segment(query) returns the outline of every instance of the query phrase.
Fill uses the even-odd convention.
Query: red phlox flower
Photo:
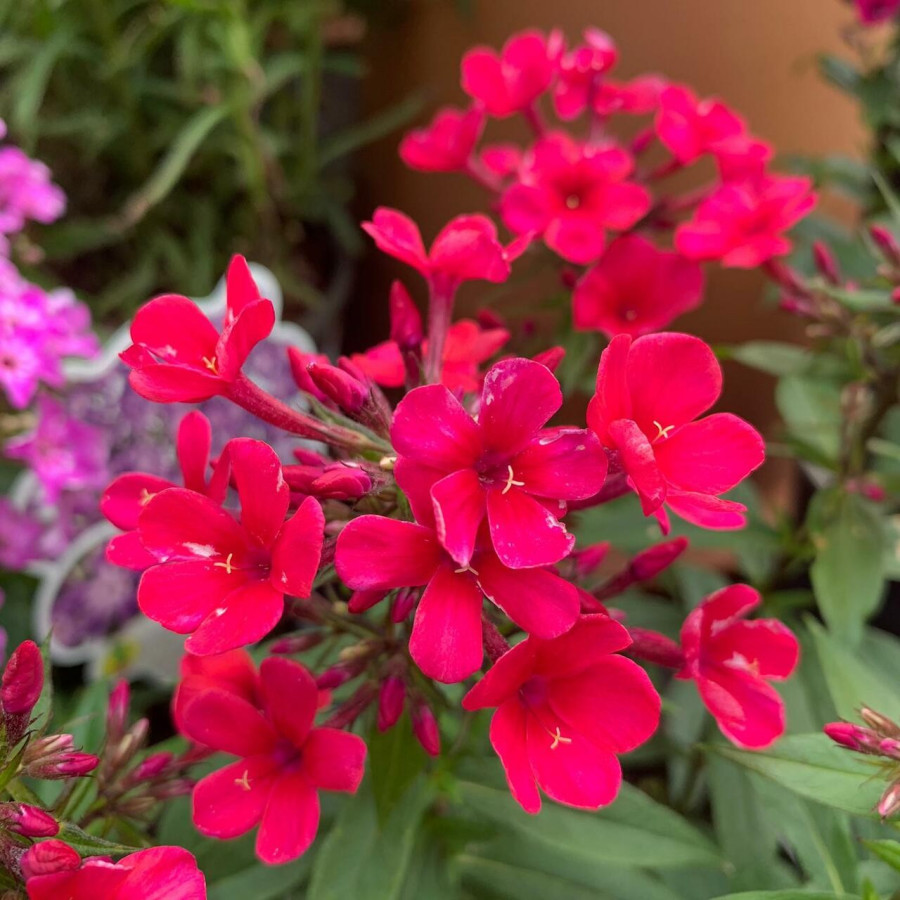
[[[724,184],[701,203],[692,219],[677,228],[675,236],[676,249],[689,259],[702,260],[717,259],[725,267],[753,268],[774,257],[783,256],[791,250],[792,243],[783,235],[815,206],[816,196],[812,191],[812,182],[809,178],[770,175],[752,180]]]
[[[637,115],[645,115],[653,112],[658,108],[660,96],[667,86],[667,82],[661,76],[650,74],[639,76],[627,82],[620,82],[608,79],[602,81],[593,98],[593,108],[596,114],[605,118],[618,113]]]
[[[262,639],[278,622],[283,612],[283,594],[308,597],[320,560],[324,526],[322,510],[314,499],[306,499],[292,517],[285,522],[291,496],[275,451],[263,442],[243,438],[230,441],[226,448],[241,505],[240,520],[206,496],[185,489],[171,488],[154,496],[138,517],[139,540],[158,562],[143,573],[138,591],[139,606],[148,617],[179,634],[190,634],[185,647],[192,653],[203,655],[220,653]]]
[[[255,851],[260,861],[271,865],[287,863],[305,852],[316,836],[320,812],[318,791],[325,790],[355,793],[362,779],[366,747],[361,737],[333,728],[313,726],[319,695],[314,679],[301,664],[285,658],[269,657],[259,667],[259,707],[226,686],[213,686],[193,694],[185,701],[181,715],[185,736],[201,745],[239,757],[237,761],[203,778],[193,790],[193,822],[201,833],[223,839],[238,837],[259,825]]]
[[[525,158],[519,172],[519,179],[504,192],[500,204],[500,213],[505,224],[516,234],[541,235],[547,245],[565,259],[577,263],[588,263],[597,259],[604,250],[607,230],[627,231],[646,214],[651,204],[651,196],[645,188],[627,180],[633,169],[633,160],[626,150],[612,144],[586,146],[563,134],[554,134],[537,142]]]
[[[479,156],[480,161],[487,171],[502,180],[514,175],[518,171],[523,159],[523,153],[520,147],[512,144],[495,144],[484,147]]]
[[[315,383],[308,372],[308,366],[312,363],[330,365],[331,361],[326,354],[309,353],[302,351],[295,347],[288,347],[287,352],[289,364],[294,381],[299,389],[311,395],[327,406],[334,408],[335,404]]]
[[[886,22],[897,15],[900,10],[900,0],[853,0],[859,19],[863,24],[870,25]]]
[[[686,86],[672,85],[663,90],[660,96],[660,105],[655,124],[657,134],[660,140],[681,164],[691,163],[705,153],[712,152],[720,142],[744,134],[745,125],[738,115],[716,98],[698,99]]]
[[[799,660],[799,645],[796,637],[784,624],[775,619],[746,620],[746,616],[762,602],[759,593],[747,585],[738,584],[724,588],[710,595],[689,614],[681,630],[681,642],[686,662],[677,677],[695,680],[704,704],[714,717],[724,735],[739,746],[751,749],[765,749],[781,736],[785,728],[784,702],[768,681],[786,679],[792,674]]]
[[[556,71],[557,61],[563,49],[563,38],[556,30],[546,36],[539,32],[529,30],[515,35],[506,42],[499,54],[489,47],[475,47],[465,54],[461,63],[461,86],[467,94],[482,104],[489,115],[501,118],[526,110],[549,88]]]
[[[584,43],[561,56],[559,63],[558,77],[553,94],[554,106],[559,117],[565,120],[575,119],[591,102],[600,84],[600,77],[614,67],[618,59],[618,51],[611,37],[598,28],[586,28],[583,37]]]
[[[661,333],[633,339],[625,334],[615,337],[601,356],[597,379],[597,391],[588,408],[588,423],[608,449],[618,451],[630,483],[640,497],[645,515],[655,514],[666,532],[669,524],[663,505],[690,522],[707,528],[726,529],[744,526],[746,507],[717,496],[733,488],[764,461],[764,442],[752,425],[729,413],[718,413],[693,421],[712,406],[721,394],[722,371],[711,349],[700,339],[687,334]]]
[[[632,661],[616,654],[631,644],[626,629],[603,614],[583,616],[569,632],[549,642],[531,636],[507,652],[464,697],[461,705],[468,710],[496,707],[490,730],[491,743],[502,761],[513,797],[528,813],[537,813],[542,805],[538,787],[553,800],[572,806],[593,809],[610,804],[616,797],[622,778],[617,754],[630,751],[648,739],[656,729],[660,713],[660,699],[643,669]]]
[[[448,329],[444,349],[441,383],[454,392],[464,393],[479,390],[481,383],[480,365],[496,354],[509,341],[510,333],[504,328],[482,328],[476,321],[463,319],[452,324]],[[352,355],[351,360],[368,378],[385,387],[400,387],[405,381],[405,368],[400,348],[394,341],[386,341],[360,354]],[[422,345],[423,355],[427,355],[428,343],[427,338]]]
[[[207,895],[205,881],[193,855],[181,847],[167,846],[156,847],[129,854],[117,862],[105,857],[92,857],[82,861],[75,850],[60,840],[49,840],[32,845],[21,860],[29,900],[164,900],[205,900]]]
[[[106,557],[111,563],[140,572],[157,562],[156,558],[143,547],[136,529],[140,513],[153,496],[165,489],[178,486],[166,479],[145,472],[127,472],[116,477],[107,487],[100,501],[100,509],[109,521],[125,533],[112,538],[107,546]],[[221,505],[227,490],[228,466],[224,465],[216,470],[212,477],[207,478],[212,440],[211,426],[208,419],[197,409],[186,414],[179,423],[176,442],[176,451],[185,488],[207,496]]]
[[[136,313],[131,326],[132,345],[119,356],[131,369],[130,384],[139,395],[155,402],[198,402],[227,392],[230,385],[238,379],[243,365],[253,348],[271,333],[275,320],[274,308],[270,300],[261,297],[244,258],[236,255],[230,263],[226,278],[227,308],[221,334],[190,298],[178,295],[163,295],[148,302]]]
[[[581,277],[573,294],[573,317],[575,327],[580,330],[599,330],[611,337],[621,333],[636,337],[661,329],[679,316],[697,307],[702,301],[704,282],[702,267],[676,253],[663,251],[642,236],[631,234],[617,238],[597,263]]]
[[[755,181],[763,177],[774,155],[774,151],[771,145],[749,135],[739,135],[718,143],[713,151],[721,180],[727,182]]]
[[[428,504],[416,503],[423,525],[368,515],[350,521],[338,535],[335,562],[337,572],[347,585],[357,591],[378,592],[396,588],[427,586],[417,606],[409,647],[412,658],[427,676],[448,684],[462,681],[480,668],[482,661],[482,611],[484,595],[527,632],[549,638],[561,634],[573,625],[579,614],[579,596],[573,585],[544,568],[512,569],[505,567],[492,547],[489,536],[482,530],[468,564],[460,566],[441,545]]]
[[[362,227],[375,241],[379,249],[416,269],[432,284],[439,284],[442,290],[451,293],[464,281],[473,279],[501,283],[508,278],[510,271],[510,254],[498,241],[496,225],[484,215],[467,215],[456,217],[444,227],[435,239],[429,251],[425,249],[419,229],[410,218],[396,210],[382,207],[376,210],[371,221],[363,223]]]
[[[408,494],[417,521],[426,522],[432,506],[439,540],[460,567],[471,563],[479,530],[486,516],[494,548],[502,563],[512,569],[552,565],[570,552],[575,541],[558,518],[565,512],[565,501],[592,496],[603,484],[607,467],[606,455],[590,431],[572,428],[542,428],[563,404],[559,383],[545,365],[516,357],[496,363],[484,377],[477,423],[444,385],[428,385],[412,390],[397,406],[390,436],[398,457],[395,474],[400,487]]]
[[[484,110],[478,106],[465,110],[447,107],[438,111],[429,126],[409,132],[402,140],[399,149],[400,158],[409,168],[431,172],[452,172],[466,169],[477,142],[483,130],[485,118]]]

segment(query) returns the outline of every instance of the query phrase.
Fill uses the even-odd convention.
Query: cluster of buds
[[[866,726],[861,726],[845,721],[830,723],[824,726],[824,733],[834,742],[847,749],[880,760],[889,778],[889,783],[876,806],[876,811],[884,820],[900,812],[900,726],[883,714],[864,706],[859,709],[859,714]]]

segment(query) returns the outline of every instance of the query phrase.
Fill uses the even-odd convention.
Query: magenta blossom
[[[611,37],[599,29],[590,27],[584,31],[584,43],[563,55],[559,62],[558,79],[555,86],[553,97],[555,109],[561,119],[570,120],[582,113],[592,102],[599,88],[601,76],[613,68],[618,60],[618,51]]]
[[[482,608],[484,595],[527,632],[549,639],[562,633],[572,626],[579,614],[579,596],[576,587],[545,568],[509,569],[499,560],[487,534],[482,534],[467,565],[460,566],[441,545],[431,519],[420,525],[377,516],[363,516],[348,523],[338,537],[335,564],[340,578],[356,591],[384,591],[404,587],[427,586],[418,605],[409,645],[411,656],[426,675],[447,684],[462,681],[480,668],[482,661]]]
[[[660,333],[633,339],[625,333],[614,338],[601,357],[597,378],[597,391],[588,408],[588,423],[606,447],[618,452],[630,483],[639,495],[645,515],[655,514],[667,532],[668,520],[663,505],[694,524],[719,530],[744,526],[746,507],[718,496],[736,486],[764,461],[764,443],[757,430],[733,414],[719,413],[694,421],[714,404],[721,393],[722,371],[711,349],[700,339],[686,334]]]
[[[409,168],[430,172],[449,172],[466,170],[476,144],[483,130],[485,118],[483,109],[476,107],[463,111],[450,106],[438,111],[429,126],[409,132],[402,140],[399,150],[400,158]]]
[[[390,436],[398,455],[396,478],[409,497],[418,521],[427,521],[429,502],[433,507],[439,540],[460,567],[471,564],[481,523],[487,518],[491,540],[501,562],[512,569],[551,565],[569,553],[575,541],[558,519],[565,512],[565,501],[586,498],[599,490],[606,476],[607,462],[600,444],[589,431],[571,428],[542,428],[562,405],[562,394],[555,376],[541,363],[519,358],[497,362],[484,377],[477,422],[443,385],[429,385],[412,390],[396,408]]]
[[[241,505],[240,521],[203,493],[172,487],[153,496],[138,517],[137,532],[144,547],[158,562],[143,573],[138,591],[138,602],[143,613],[175,633],[191,635],[184,646],[197,655],[217,654],[260,640],[278,623],[283,611],[283,595],[308,597],[321,555],[324,521],[321,508],[313,498],[306,499],[292,517],[286,520],[291,494],[274,450],[262,442],[244,438],[231,441],[226,448]]]
[[[863,24],[872,25],[886,22],[895,17],[900,11],[900,0],[853,0],[859,19]]]
[[[700,100],[686,87],[673,85],[662,91],[655,125],[658,138],[681,164],[689,164],[705,153],[713,152],[722,142],[743,134],[746,128],[741,118],[719,100],[714,98]]]
[[[746,616],[762,602],[759,593],[748,586],[739,584],[724,588],[710,595],[689,614],[681,630],[681,640],[685,661],[678,677],[695,681],[703,701],[728,739],[739,746],[751,749],[764,749],[773,743],[785,730],[784,702],[768,681],[788,679],[796,667],[799,657],[799,643],[788,627],[774,618],[746,621]]]
[[[60,188],[50,181],[50,172],[46,165],[30,158],[19,148],[11,146],[0,147],[0,234],[11,234],[22,230],[28,220],[49,223],[59,218],[65,210],[65,196]]]
[[[604,118],[617,114],[644,115],[654,112],[658,107],[660,95],[667,86],[667,82],[660,76],[651,74],[637,77],[627,82],[620,82],[609,79],[604,79],[595,93],[592,105],[595,113]]]
[[[607,230],[625,231],[635,225],[649,210],[652,198],[644,187],[627,180],[633,169],[633,160],[625,150],[613,144],[584,145],[563,134],[555,134],[537,142],[525,158],[519,172],[519,180],[508,188],[501,198],[500,212],[505,225],[519,235],[541,235],[548,246],[565,259],[577,263],[594,262],[605,249]]]
[[[556,63],[563,48],[561,33],[555,31],[546,37],[538,31],[523,31],[508,40],[499,54],[487,47],[475,47],[464,55],[461,65],[461,80],[463,91],[482,104],[490,116],[501,118],[530,109],[536,100],[548,89],[555,74]]]
[[[632,234],[618,238],[595,265],[580,279],[573,294],[573,317],[575,327],[580,330],[598,330],[610,337],[623,333],[635,337],[659,330],[681,315],[699,306],[702,300],[704,281],[701,267],[673,252],[661,251],[640,235]]]
[[[790,252],[792,245],[784,233],[810,212],[816,202],[811,180],[805,177],[768,176],[748,181],[725,183],[701,203],[692,219],[677,228],[675,238],[676,249],[687,258],[697,260],[718,260],[724,267],[753,268],[772,258],[782,256]]]
[[[540,789],[557,802],[590,810],[613,803],[623,778],[617,755],[634,749],[649,738],[657,728],[660,712],[660,699],[645,671],[632,661],[616,654],[631,644],[626,629],[604,615],[583,616],[569,632],[549,642],[531,636],[505,653],[463,699],[464,709],[496,708],[490,727],[490,740],[504,767],[513,798],[529,813],[537,813],[541,807]]]
[[[193,822],[203,834],[229,840],[259,826],[255,850],[260,860],[269,865],[284,864],[300,856],[310,847],[318,829],[320,810],[318,792],[324,790],[355,793],[362,779],[366,747],[361,737],[332,728],[313,727],[319,697],[314,679],[301,664],[284,658],[267,658],[259,668],[259,706],[226,684],[196,691],[185,701],[180,721],[186,736],[199,744],[240,758],[235,762],[204,777],[193,790]]]

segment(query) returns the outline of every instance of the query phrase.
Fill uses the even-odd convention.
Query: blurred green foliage
[[[321,333],[337,313],[338,299],[327,289],[360,246],[358,228],[347,208],[354,190],[349,158],[358,147],[397,128],[415,110],[416,98],[408,98],[371,121],[360,123],[358,80],[364,69],[357,46],[367,23],[360,12],[337,0],[0,0],[0,114],[8,123],[12,139],[46,162],[70,199],[68,216],[38,234],[46,271],[81,294],[102,318],[121,320],[152,294],[174,288],[186,294],[205,294],[224,270],[230,255],[239,251],[272,268],[290,300],[317,311],[313,323]],[[379,14],[396,3],[379,3]]]

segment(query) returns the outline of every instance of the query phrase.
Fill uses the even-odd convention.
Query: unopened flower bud
[[[812,249],[816,267],[822,276],[829,282],[834,285],[840,285],[842,281],[838,265],[836,260],[831,250],[822,241],[814,241]]]
[[[645,581],[651,579],[668,567],[684,552],[689,543],[687,538],[680,537],[673,540],[660,543],[638,553],[631,561],[629,565],[629,570],[636,581]]]
[[[891,302],[895,305],[900,305],[900,287],[892,289],[891,296]]]
[[[861,717],[868,726],[883,736],[888,737],[900,738],[900,726],[886,716],[868,707],[862,706],[859,711]]]
[[[59,833],[59,824],[48,812],[35,806],[21,803],[5,803],[0,805],[0,825],[15,833],[28,837],[51,837]]]
[[[395,725],[402,714],[405,700],[406,690],[405,684],[402,678],[393,675],[386,678],[380,687],[378,702],[377,729],[381,732],[385,732]]]
[[[889,757],[893,759],[900,760],[900,741],[893,738],[886,738],[880,741],[879,747],[880,753],[885,756]]]
[[[26,880],[37,876],[78,869],[81,864],[81,859],[79,855],[72,847],[60,840],[55,839],[40,842],[31,846],[22,857],[21,864],[22,873]]]
[[[315,397],[324,402],[328,402],[328,397],[316,386],[307,369],[310,364],[320,360],[320,356],[303,352],[291,346],[287,352],[291,373],[298,388],[302,391]]]
[[[388,591],[370,590],[357,590],[351,597],[348,603],[348,608],[351,613],[358,614],[364,612],[383,600],[387,595]]]
[[[845,748],[856,752],[867,753],[878,753],[881,741],[875,732],[867,728],[845,722],[827,723],[823,728],[825,734],[836,743]]]
[[[415,737],[426,752],[433,757],[439,756],[441,746],[439,728],[436,718],[428,705],[422,701],[414,706],[412,713],[412,726]]]
[[[895,781],[889,785],[882,795],[876,807],[878,813],[882,819],[886,819],[900,811],[900,782]]]
[[[507,326],[506,320],[493,310],[485,308],[481,308],[476,313],[476,320],[482,329],[505,329]]]
[[[126,679],[120,679],[110,693],[107,710],[107,741],[116,742],[124,733],[127,722],[130,700],[130,686]]]
[[[532,357],[532,360],[541,364],[548,368],[551,372],[555,372],[565,356],[566,352],[564,348],[560,346],[554,346]]]
[[[358,662],[340,663],[327,669],[316,678],[316,686],[321,690],[332,690],[346,683],[359,675],[362,669]]]
[[[152,796],[158,800],[164,800],[189,795],[193,790],[195,783],[192,779],[180,778],[152,787]]]
[[[28,640],[18,646],[7,663],[0,682],[0,700],[4,713],[11,715],[29,715],[38,700],[43,689],[44,667],[40,650],[35,642]]]
[[[160,752],[151,755],[138,764],[131,775],[129,780],[136,782],[151,780],[160,776],[169,768],[174,758],[172,752]]]
[[[611,545],[607,542],[600,542],[575,550],[569,557],[575,565],[576,578],[585,578],[593,574],[607,556]]]
[[[871,225],[869,228],[869,233],[873,241],[887,260],[895,264],[900,263],[900,246],[894,236],[887,228],[877,225]]]
[[[319,631],[308,631],[308,632],[296,635],[288,636],[276,640],[269,648],[269,652],[274,655],[290,655],[304,652],[318,645],[324,638],[324,634]]]
[[[370,391],[367,385],[338,367],[323,363],[311,362],[306,366],[309,376],[319,392],[331,400],[342,410],[352,417],[359,414],[368,400]]]
[[[34,778],[50,780],[84,776],[96,769],[100,762],[99,758],[93,755],[78,751],[73,751],[52,756],[25,768],[26,774]]]
[[[391,621],[395,623],[400,623],[406,620],[412,611],[418,601],[420,592],[415,588],[403,588],[398,593],[395,598],[391,607],[390,614]]]
[[[684,654],[677,643],[663,634],[651,630],[640,628],[629,628],[629,634],[632,639],[632,644],[626,649],[632,654],[646,661],[670,668],[679,669],[684,665]]]
[[[400,347],[401,351],[415,349],[421,345],[423,338],[423,329],[421,315],[405,286],[399,281],[394,281],[391,286],[389,297],[390,319],[390,339]]]
[[[328,468],[311,483],[308,493],[322,499],[331,499],[356,501],[371,491],[373,486],[372,478],[365,472],[360,469],[343,463],[339,463]]]
[[[135,723],[132,727],[115,745],[111,745],[105,754],[104,765],[105,771],[115,771],[125,767],[145,745],[149,731],[149,722],[145,717]]]
[[[652,127],[648,127],[637,134],[632,140],[630,146],[630,150],[633,156],[639,156],[649,148],[656,138],[656,130]]]

